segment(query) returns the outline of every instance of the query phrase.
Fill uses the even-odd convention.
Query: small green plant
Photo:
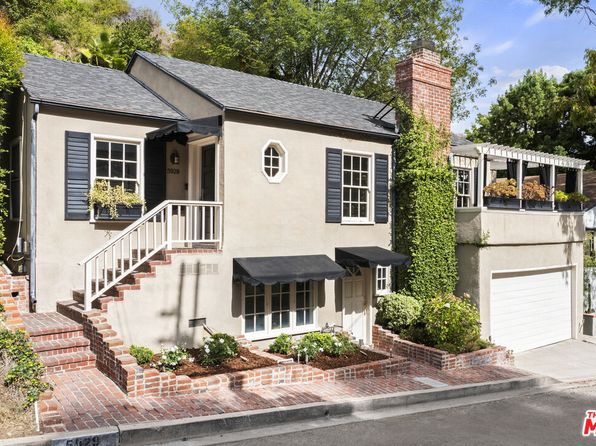
[[[132,345],[130,348],[130,354],[136,359],[138,364],[141,365],[149,364],[153,360],[154,352],[149,348],[141,346]]]
[[[348,355],[357,351],[358,347],[350,340],[348,336],[342,333],[336,335],[332,335],[332,343],[324,353],[330,356],[338,357],[339,356]]]
[[[384,327],[389,329],[396,333],[399,333],[413,324],[417,321],[422,310],[422,305],[418,300],[411,296],[403,294],[395,293],[381,297],[376,305],[378,310],[376,318],[376,322]]]
[[[579,192],[573,192],[568,194],[568,201],[571,201],[579,203],[584,203],[588,201],[589,199],[587,196]]]
[[[224,362],[226,360],[238,356],[239,346],[237,340],[233,337],[224,333],[217,333],[209,338],[204,338],[203,353],[200,358],[200,363],[207,366],[218,365]]]
[[[4,385],[14,387],[24,393],[27,407],[33,404],[39,398],[40,394],[51,387],[48,383],[43,381],[44,366],[39,360],[37,355],[33,350],[31,345],[24,331],[12,331],[4,329],[0,331],[0,355],[8,359],[13,364],[10,369],[6,372],[4,379]]]
[[[506,180],[494,182],[484,187],[484,191],[485,195],[490,197],[513,198],[517,198],[517,184],[516,180],[512,179],[508,179]]]
[[[569,199],[568,194],[563,191],[559,190],[555,190],[554,194],[554,198],[556,202],[565,202]]]
[[[161,371],[171,371],[176,369],[183,361],[188,359],[188,353],[185,348],[178,346],[174,346],[167,349],[162,347],[159,356],[159,360],[155,363],[151,365],[157,368]]]
[[[332,335],[328,333],[311,332],[304,335],[297,343],[295,349],[299,358],[304,358],[306,361],[314,359],[323,352],[331,350],[333,341]]]
[[[293,343],[292,336],[285,334],[281,334],[276,337],[273,343],[269,345],[269,351],[273,353],[277,353],[285,355],[289,355],[292,351]]]
[[[422,314],[422,320],[431,342],[438,348],[456,354],[476,350],[480,336],[480,317],[477,308],[471,303],[467,297],[462,298],[449,294],[445,294],[436,297],[428,301],[424,307]]]
[[[145,205],[145,202],[139,194],[125,190],[123,186],[120,185],[112,187],[106,180],[97,180],[87,195],[89,206],[89,210],[92,214],[97,206],[108,209],[109,214],[112,219],[118,218],[117,205],[123,205],[129,208],[135,205]]]

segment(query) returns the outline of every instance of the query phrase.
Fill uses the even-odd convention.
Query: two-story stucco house
[[[29,275],[32,311],[53,312],[58,302],[74,298],[68,305],[103,309],[111,326],[127,343],[153,346],[183,342],[191,345],[205,335],[202,326],[259,341],[272,338],[281,332],[299,334],[330,324],[340,325],[366,344],[371,341],[375,297],[391,289],[391,268],[409,263],[407,257],[392,251],[393,239],[391,202],[392,144],[397,136],[394,114],[386,104],[144,52],[137,52],[125,72],[28,55],[21,92],[14,97],[10,139],[11,203],[6,260],[13,270]],[[575,214],[488,210],[470,191],[483,192],[474,176],[482,178],[484,161],[496,155],[477,146],[457,145],[459,206],[470,208],[458,213],[460,237],[460,291],[470,292],[480,307],[485,337],[504,329],[500,318],[517,314],[516,302],[507,302],[509,314],[495,316],[503,306],[493,306],[494,296],[531,279],[531,288],[543,282],[537,275],[563,281],[551,299],[566,302],[552,318],[563,321],[566,338],[578,335],[576,315],[581,295],[581,226],[577,227]],[[397,88],[409,98],[415,109],[428,113],[435,122],[449,127],[451,73],[431,50],[421,48],[397,65]],[[134,221],[105,221],[88,210],[87,193],[98,178],[142,194],[147,204],[144,214]],[[479,247],[473,240],[490,231],[490,247]],[[511,338],[494,335],[497,343],[517,338],[514,326]],[[534,162],[568,162],[549,157]],[[569,166],[582,170],[582,163],[571,160]],[[534,329],[548,331],[553,327],[538,324]],[[541,305],[532,307],[541,321]],[[138,283],[143,274],[155,276]],[[512,282],[498,282],[503,275]]]

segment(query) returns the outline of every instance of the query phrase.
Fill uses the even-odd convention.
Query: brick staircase
[[[21,315],[25,328],[28,333],[34,349],[46,367],[46,373],[51,374],[93,368],[96,364],[96,356],[90,349],[90,341],[84,337],[82,325],[56,312],[47,313],[27,313]]]

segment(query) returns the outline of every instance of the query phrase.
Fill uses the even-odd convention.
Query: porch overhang
[[[235,258],[233,268],[233,279],[241,281],[254,286],[261,284],[268,285],[279,283],[302,282],[313,280],[334,280],[343,277],[346,271],[326,255],[303,255],[301,256],[259,257]]]
[[[367,246],[365,247],[356,247],[336,248],[335,253],[335,259],[337,263],[343,266],[355,266],[371,268],[378,266],[409,266],[412,260],[409,256],[376,246]]]
[[[221,136],[222,117],[220,115],[210,117],[184,121],[180,121],[150,132],[146,136],[148,140],[160,139],[164,139],[168,141],[176,140],[181,143],[186,143],[189,134],[197,134],[205,137],[212,136]]]

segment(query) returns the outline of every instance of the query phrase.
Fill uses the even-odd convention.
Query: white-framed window
[[[372,161],[370,155],[354,154],[344,152],[343,156],[342,179],[342,222],[369,222],[371,213],[371,169]]]
[[[91,182],[92,185],[97,180],[106,180],[112,186],[123,186],[125,190],[138,193],[142,193],[141,182],[141,153],[142,141],[135,139],[112,137],[107,137],[94,135],[93,140]]]
[[[455,168],[455,179],[456,197],[456,201],[455,205],[459,208],[465,207],[469,207],[472,205],[471,194],[471,169],[461,168]]]
[[[299,283],[251,286],[253,285],[243,284],[243,333],[250,339],[262,339],[275,336],[281,333],[295,334],[307,332],[314,329],[316,325],[316,282]]]
[[[245,285],[244,290],[244,332],[247,333],[261,332],[265,330],[265,286],[261,284],[256,286],[249,285]]]
[[[296,327],[312,325],[314,323],[314,311],[315,307],[314,302],[311,284],[308,282],[298,282],[296,285]]]
[[[389,266],[376,266],[376,282],[375,280],[376,288],[376,294],[379,295],[386,294],[389,292],[390,278],[390,271],[391,271]]]
[[[270,183],[280,183],[287,174],[288,160],[288,155],[286,149],[280,141],[269,140],[262,148],[262,172]]]

